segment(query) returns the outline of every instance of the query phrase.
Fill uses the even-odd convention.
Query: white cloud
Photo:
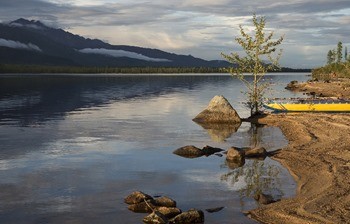
[[[121,50],[115,50],[100,48],[93,49],[91,48],[87,48],[79,50],[80,52],[90,54],[100,54],[115,57],[125,57],[137,59],[146,61],[157,62],[170,62],[170,60],[166,59],[155,58],[151,58],[138,53]]]
[[[348,0],[324,0],[320,1],[308,0],[265,0],[264,2],[252,0],[180,0],[176,1],[172,0],[167,1],[159,0],[136,0],[132,1],[124,0],[66,0],[20,0],[4,1],[0,0],[0,20],[8,21],[17,19],[21,17],[43,21],[47,24],[54,23],[73,33],[92,38],[98,38],[117,45],[129,45],[155,48],[180,54],[191,55],[206,59],[221,59],[220,52],[228,52],[239,48],[233,39],[239,35],[238,25],[242,24],[246,29],[251,28],[251,18],[253,13],[267,17],[267,29],[276,31],[276,37],[285,34],[285,42],[294,43],[284,47],[285,66],[299,67],[296,61],[310,63],[308,67],[322,64],[328,50],[320,52],[326,46],[334,45],[341,40],[345,46],[350,32],[349,24],[350,18],[350,6]],[[295,52],[293,45],[301,49],[305,46],[309,50],[307,58],[294,58],[295,54],[303,57],[304,52]]]
[[[0,38],[0,46],[12,48],[28,50],[34,51],[38,51],[40,52],[42,51],[38,46],[31,43],[25,44],[26,43],[17,42],[19,41],[8,40]]]
[[[43,27],[33,24],[30,24],[24,25],[20,23],[12,23],[7,25],[17,27],[24,27],[22,26],[29,28],[36,29],[41,30],[39,29],[43,29]]]

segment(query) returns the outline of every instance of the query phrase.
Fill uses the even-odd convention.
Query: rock
[[[144,200],[148,200],[153,199],[151,196],[144,193],[140,191],[136,191],[127,196],[124,200],[125,203],[130,204],[137,204],[141,202],[144,202]]]
[[[314,96],[316,96],[316,92],[312,91],[312,92],[307,93],[307,95]]]
[[[164,196],[158,198],[156,198],[153,203],[153,204],[157,206],[168,207],[176,207],[176,201],[175,201],[172,199],[168,197]]]
[[[167,224],[168,222],[168,218],[166,218],[163,214],[158,211],[155,211],[148,215],[149,216],[144,217],[143,222],[147,224]]]
[[[181,214],[181,210],[179,208],[173,207],[158,207],[157,210],[158,211],[163,214],[163,215],[169,219],[174,217],[180,214]]]
[[[242,214],[248,217],[249,218],[251,218],[251,212],[249,211],[242,211]]]
[[[273,156],[274,156],[278,154],[283,150],[281,149],[277,149],[272,151],[267,152],[267,156],[270,156],[268,157]]]
[[[265,205],[270,204],[276,202],[276,200],[274,200],[274,198],[270,195],[265,194],[261,193],[256,195],[255,194],[254,198],[257,202],[258,201],[259,204],[261,204]]]
[[[182,213],[173,218],[174,219],[169,220],[169,224],[190,224],[195,223],[197,224],[204,223],[204,215],[203,211],[194,209],[190,209],[189,211],[185,212]]]
[[[247,159],[247,157],[251,158],[258,157],[265,157],[267,156],[267,152],[265,148],[263,147],[258,147],[254,148],[249,148],[245,150],[244,151],[245,156]]]
[[[200,157],[204,155],[201,149],[198,148],[192,145],[188,145],[190,146],[186,146],[176,149],[173,153],[180,156],[187,158],[195,158]]]
[[[237,113],[233,108],[229,102],[228,103],[227,99],[222,96],[216,96],[210,100],[208,107],[207,108],[197,115],[193,120],[194,121],[198,123],[241,123],[241,119]]]
[[[285,89],[290,90],[296,90],[298,87],[298,81],[294,80],[287,84],[287,87],[286,85]]]
[[[206,209],[207,212],[212,213],[220,211],[225,207],[218,207],[216,208],[212,208]]]
[[[218,153],[213,154],[219,157],[222,157],[223,155],[224,154]]]
[[[202,150],[202,151],[205,156],[209,156],[216,153],[224,151],[223,149],[219,148],[212,147],[207,145],[208,146],[203,147]]]
[[[154,201],[148,200],[148,206],[146,202],[141,202],[136,204],[132,204],[128,206],[128,209],[134,212],[139,213],[151,213],[155,207],[154,203],[152,202]]]
[[[235,148],[236,147],[232,147],[228,149],[226,157],[226,160],[231,161],[240,161],[244,160],[244,152]]]

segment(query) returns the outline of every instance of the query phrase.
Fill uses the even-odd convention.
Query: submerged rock
[[[270,195],[265,194],[261,193],[260,194],[256,194],[254,197],[255,200],[260,204],[266,205],[269,204],[276,202],[276,200]]]
[[[216,148],[211,146],[206,146],[201,149],[196,147],[192,145],[187,145],[189,146],[186,146],[176,149],[173,153],[182,157],[189,158],[195,158],[203,156],[209,156],[219,152],[225,151],[224,150],[220,148]]]
[[[124,202],[128,204],[137,204],[141,202],[145,202],[143,201],[148,200],[154,199],[151,196],[144,193],[140,191],[137,191],[133,192],[124,199]]]
[[[244,150],[245,157],[249,158],[262,157],[266,157],[268,153],[267,152],[265,148],[263,147],[257,147],[255,148],[249,148]]]
[[[219,148],[217,148],[206,145],[206,146],[202,148],[202,151],[205,156],[209,156],[219,152],[225,151],[223,149]]]
[[[218,212],[222,210],[224,207],[218,207],[216,208],[212,208],[206,209],[207,212],[212,213]]]
[[[185,212],[182,213],[173,218],[174,219],[169,220],[169,224],[193,224],[191,223],[199,224],[204,223],[204,215],[203,211],[194,209],[190,209],[189,211]]]
[[[187,158],[195,158],[203,156],[204,154],[202,150],[192,145],[187,145],[189,146],[186,146],[176,149],[173,153],[180,156]]]
[[[223,155],[224,154],[218,153],[213,154],[219,157],[222,157]]]
[[[233,108],[226,98],[222,96],[216,96],[211,99],[207,108],[197,115],[193,120],[194,121],[198,123],[241,123],[241,119],[238,114]]]

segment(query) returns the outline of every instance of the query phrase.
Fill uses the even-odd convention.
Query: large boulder
[[[216,95],[218,96],[213,97],[206,109],[204,110],[196,116],[193,120],[194,121],[198,123],[241,123],[241,119],[237,113],[233,108],[226,98],[220,95],[220,96]]]

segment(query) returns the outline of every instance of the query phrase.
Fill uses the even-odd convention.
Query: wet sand
[[[250,217],[262,223],[350,223],[350,114],[330,113],[289,113],[287,114],[270,114],[264,117],[257,119],[259,123],[280,127],[282,131],[289,141],[289,145],[272,158],[278,161],[288,169],[295,179],[298,185],[295,198],[287,198],[275,203],[263,206],[249,212]],[[328,96],[345,97],[350,97],[350,92],[346,84],[340,82],[322,83],[314,82],[299,85],[297,90],[301,91],[321,93]]]

